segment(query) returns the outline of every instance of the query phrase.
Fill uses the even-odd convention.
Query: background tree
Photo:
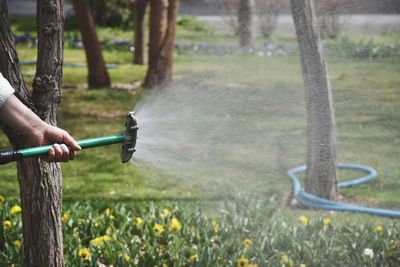
[[[210,4],[214,5],[216,9],[222,9],[224,13],[228,15],[224,16],[221,17],[234,34],[236,36],[238,36],[239,30],[237,15],[238,13],[238,1],[240,0],[225,0],[217,1],[209,0]]]
[[[255,5],[256,14],[258,18],[260,31],[263,37],[267,39],[271,38],[272,34],[275,29],[277,24],[278,16],[283,9],[284,5],[281,0],[256,0]]]
[[[299,45],[306,99],[307,121],[307,166],[305,184],[305,188],[306,192],[328,199],[336,199],[336,144],[333,102],[331,90],[322,50],[318,28],[318,22],[314,12],[313,0],[291,0],[290,2]]]
[[[78,26],[81,34],[86,56],[88,68],[88,88],[101,88],[110,87],[111,85],[110,78],[106,66],[102,53],[100,43],[98,39],[94,23],[90,9],[89,3],[85,0],[72,0],[71,2],[73,6]]]
[[[336,39],[340,32],[339,9],[342,4],[339,0],[323,0],[316,3],[316,11],[319,21],[321,36],[323,38],[327,38]]]
[[[179,8],[179,0],[150,0],[150,25],[149,48],[149,57],[148,68],[144,83],[143,82],[144,87],[150,88],[170,82],[172,78],[172,65],[176,25],[176,20]]]
[[[254,0],[239,0],[238,5],[238,31],[240,46],[243,49],[249,49],[253,47],[254,45],[253,21],[254,9]]]
[[[16,90],[16,95],[39,115],[42,119],[51,124],[56,125],[56,116],[61,97],[61,85],[63,54],[63,28],[64,16],[62,0],[37,0],[38,49],[38,57],[36,74],[33,83],[33,90],[32,97],[30,97],[22,76],[13,36],[10,25],[5,0],[0,0],[0,70]],[[62,181],[60,165],[55,163],[50,164],[38,159],[19,160],[17,164],[22,209],[23,231],[25,262],[25,266],[63,266],[63,251],[61,221],[61,209]],[[9,129],[5,129],[8,137],[14,148],[18,149],[25,146],[23,139]]]
[[[134,1],[134,8],[133,10],[135,14],[135,19],[134,42],[134,46],[135,50],[134,51],[133,64],[142,65],[146,64],[145,63],[144,53],[145,47],[144,37],[145,29],[145,19],[147,4],[147,0],[138,0]]]

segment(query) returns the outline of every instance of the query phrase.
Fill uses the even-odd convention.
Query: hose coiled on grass
[[[341,203],[321,198],[305,192],[300,183],[299,178],[295,175],[306,170],[306,165],[302,165],[288,170],[287,175],[291,179],[293,187],[293,194],[296,200],[306,207],[336,211],[344,211],[362,213],[379,216],[396,218],[400,218],[400,211],[365,207],[351,204]],[[349,169],[362,171],[366,173],[366,175],[356,179],[348,181],[340,182],[337,184],[337,188],[341,188],[360,185],[366,183],[375,178],[376,178],[377,174],[376,170],[368,166],[356,164],[346,164],[342,163],[337,165],[339,169]]]

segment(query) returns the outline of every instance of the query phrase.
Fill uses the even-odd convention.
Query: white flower
[[[365,248],[363,254],[363,255],[372,259],[374,255],[374,254],[373,250],[369,248]]]

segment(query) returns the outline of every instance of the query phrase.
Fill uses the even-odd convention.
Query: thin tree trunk
[[[1,15],[0,70],[16,90],[18,97],[31,107],[34,105],[40,117],[50,123],[56,124],[56,113],[61,97],[61,84],[63,53],[63,0],[39,0],[37,4],[38,34],[39,45],[37,71],[34,81],[33,97],[30,98],[23,80],[14,44],[5,4],[5,0],[0,0]],[[59,164],[49,164],[38,159],[20,160],[17,165],[22,209],[24,252],[25,266],[63,266],[63,252],[61,222],[61,196],[62,184]],[[24,146],[22,139],[7,129],[8,136],[14,147],[19,148]]]
[[[87,60],[88,68],[88,88],[107,88],[111,86],[110,78],[108,73],[104,59],[102,53],[101,46],[97,36],[94,23],[93,18],[90,11],[90,7],[87,0],[71,0],[75,13],[77,21],[81,34]]]
[[[336,199],[336,144],[333,102],[330,84],[321,46],[318,28],[318,21],[315,15],[312,0],[291,0],[290,2],[298,40],[302,65],[306,99],[307,121],[307,167],[305,183],[305,188],[306,192],[328,199]]]
[[[253,23],[254,7],[254,1],[252,0],[239,0],[238,7],[238,31],[240,43],[240,47],[243,49],[251,49],[254,45]]]
[[[135,49],[134,54],[133,64],[142,65],[146,64],[145,63],[144,52],[145,48],[144,44],[145,22],[144,24],[146,11],[147,4],[147,0],[138,0],[135,7],[136,19],[135,24],[134,45]]]
[[[150,0],[150,5],[151,9],[150,14],[150,29],[149,52],[149,66],[144,83],[144,87],[151,88],[168,83],[172,80],[172,65],[174,46],[176,24],[176,20],[179,8],[179,0]]]

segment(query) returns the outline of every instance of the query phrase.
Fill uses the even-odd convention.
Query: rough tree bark
[[[238,30],[240,46],[243,49],[251,49],[254,45],[253,23],[254,7],[254,0],[239,0],[238,7]]]
[[[306,192],[328,199],[336,199],[336,144],[333,102],[330,84],[321,46],[318,27],[318,21],[315,15],[312,0],[291,0],[290,3],[299,45],[305,90],[307,117],[307,167],[305,183],[305,188]]]
[[[144,41],[145,25],[144,20],[145,22],[145,17],[147,4],[147,0],[137,0],[135,4],[135,24],[134,45],[135,49],[134,53],[133,64],[142,65],[146,64],[145,63],[144,52],[145,48]]]
[[[38,53],[37,71],[33,84],[33,96],[29,97],[21,72],[8,17],[5,0],[0,0],[1,23],[0,46],[0,70],[16,90],[16,94],[23,102],[36,111],[41,118],[54,125],[56,124],[56,114],[61,98],[61,84],[63,53],[63,25],[64,17],[62,0],[37,0],[38,39],[39,48]],[[17,165],[22,209],[23,231],[25,266],[63,266],[63,253],[61,219],[62,178],[59,164],[54,163],[49,164],[39,159],[20,160]],[[9,129],[5,130],[14,148],[20,148],[24,146],[23,140]]]
[[[150,0],[150,25],[149,48],[149,60],[147,74],[143,86],[147,88],[151,88],[168,83],[172,80],[172,65],[176,25],[176,20],[179,8],[179,0]]]
[[[106,66],[102,53],[101,46],[97,36],[93,19],[90,9],[89,3],[85,0],[71,0],[75,13],[77,21],[78,26],[81,33],[83,43],[87,60],[88,68],[88,87],[93,89],[98,88],[105,88],[110,87],[111,84],[109,75]]]

